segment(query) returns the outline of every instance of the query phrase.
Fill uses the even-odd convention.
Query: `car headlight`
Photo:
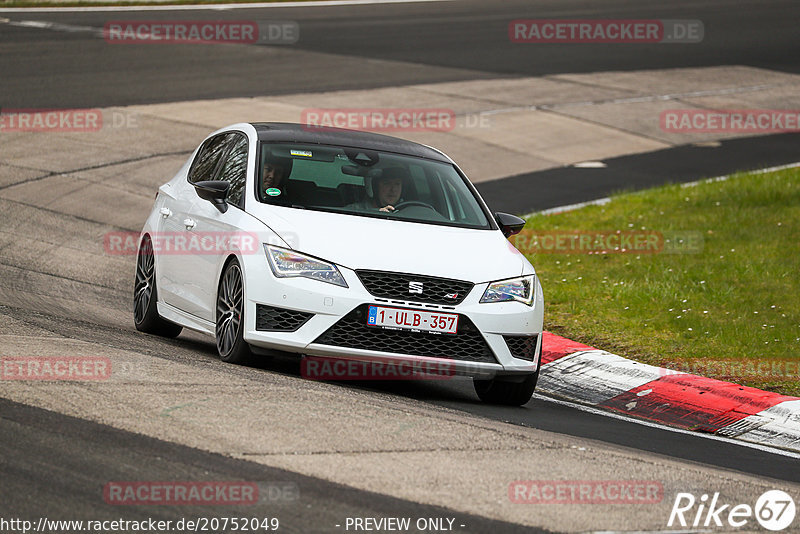
[[[265,244],[264,245],[271,270],[275,276],[280,278],[297,277],[304,277],[344,287],[349,287],[338,269],[334,264],[287,249]]]
[[[490,283],[479,302],[486,303],[510,301],[519,301],[531,307],[534,297],[535,275],[529,275]]]

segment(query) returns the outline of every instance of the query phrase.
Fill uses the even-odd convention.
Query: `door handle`
[[[162,207],[159,211],[163,218],[165,219],[172,215],[172,213],[170,209],[166,207]]]
[[[191,219],[188,218],[183,221],[183,223],[187,230],[192,230],[196,225],[195,221]]]

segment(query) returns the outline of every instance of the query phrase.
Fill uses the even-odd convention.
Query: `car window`
[[[213,180],[214,174],[221,157],[227,147],[226,142],[229,134],[220,134],[206,141],[201,148],[191,167],[188,178],[189,182],[194,183],[200,181]]]
[[[220,180],[230,182],[231,186],[228,193],[227,201],[235,206],[243,207],[243,199],[247,174],[246,175],[247,165],[248,143],[246,136],[239,134],[231,134],[229,141],[230,149],[227,155],[223,166],[218,178]]]
[[[302,145],[262,142],[259,149],[261,170],[257,178],[258,200],[264,203],[320,211],[333,211],[368,217],[376,217],[472,228],[491,228],[488,215],[463,177],[452,164],[405,155],[325,145]],[[280,178],[274,178],[274,171],[263,170],[271,166],[281,169]]]

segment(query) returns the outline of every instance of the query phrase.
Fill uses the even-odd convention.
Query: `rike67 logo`
[[[704,494],[698,499],[691,493],[678,493],[672,508],[667,526],[696,527],[727,527],[740,528],[746,526],[753,527],[750,520],[755,519],[762,528],[772,531],[781,531],[792,525],[796,514],[796,508],[794,500],[786,492],[779,490],[770,490],[760,496],[753,507],[748,504],[740,504],[734,505],[721,502],[719,492],[715,492],[710,499],[708,494]]]

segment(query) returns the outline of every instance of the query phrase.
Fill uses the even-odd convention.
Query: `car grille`
[[[314,315],[310,313],[257,304],[256,309],[256,330],[261,331],[284,331],[288,332],[295,331],[308,321]]]
[[[460,315],[456,335],[385,329],[366,325],[367,305],[361,305],[341,319],[314,341],[319,344],[357,349],[467,361],[489,363],[498,363],[483,337],[467,316]]]
[[[411,274],[365,270],[356,270],[357,274],[369,293],[377,297],[433,303],[445,305],[455,305],[461,303],[474,286],[471,282]],[[414,285],[421,284],[422,292],[417,293],[410,292],[410,283]]]
[[[537,342],[538,336],[518,336],[504,335],[503,337],[507,345],[512,356],[516,358],[532,361],[535,359]]]

